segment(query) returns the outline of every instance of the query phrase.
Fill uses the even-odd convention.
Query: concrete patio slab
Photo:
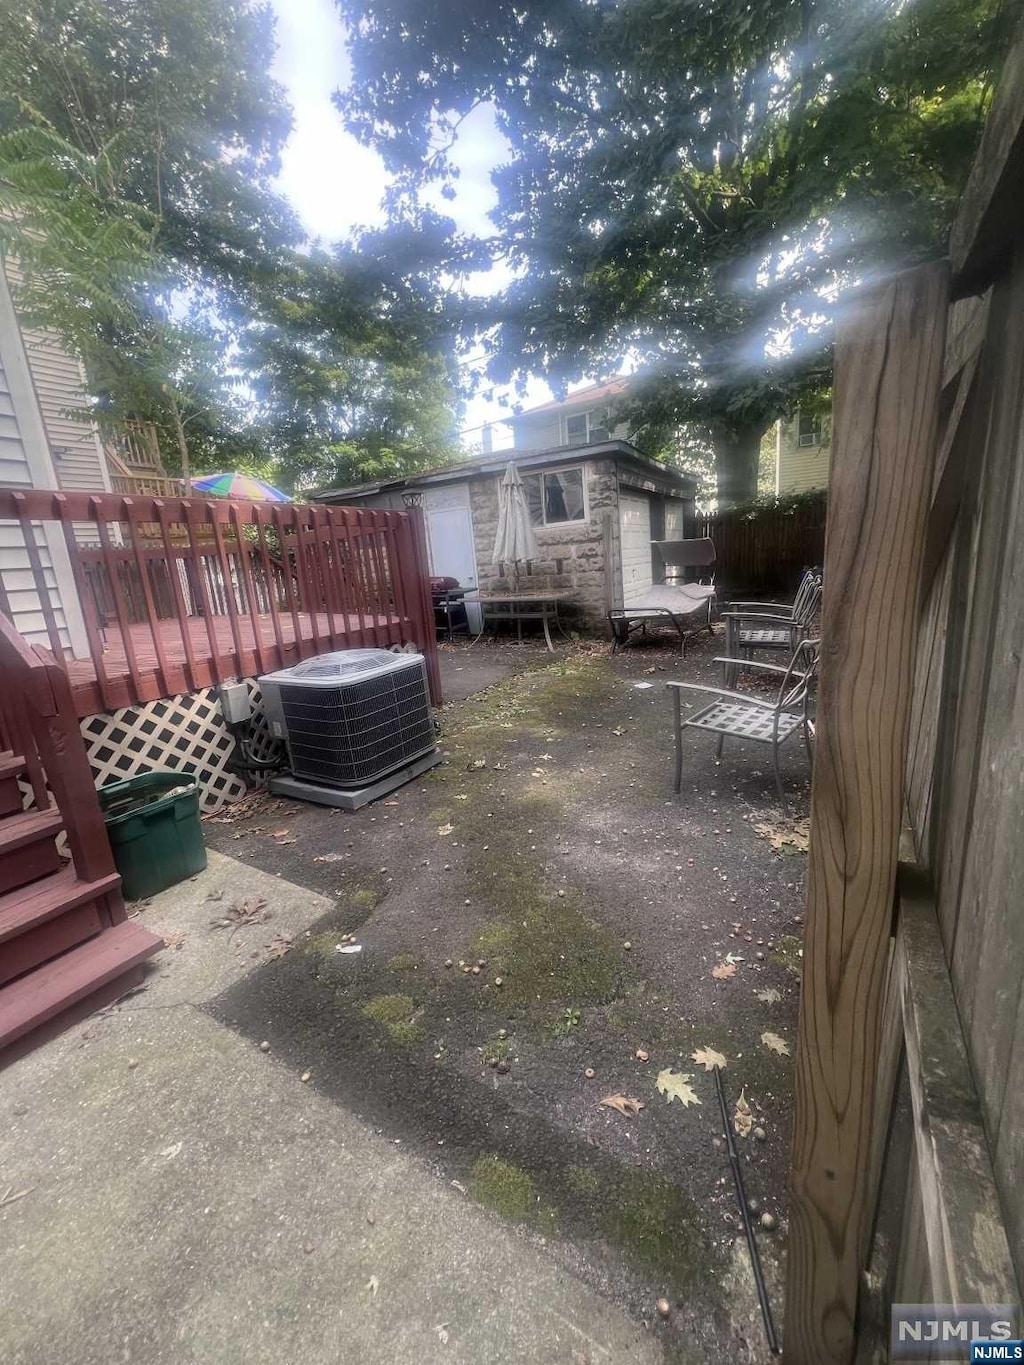
[[[215,1021],[200,1007],[271,954],[275,940],[300,935],[333,904],[327,898],[214,852],[207,873],[159,897],[144,911],[146,924],[171,938],[146,989],[18,1062],[3,1077],[0,1191],[10,1202],[0,1209],[0,1354],[7,1365],[111,1365],[115,1361],[216,1365],[432,1362],[643,1365],[663,1358],[659,1339],[546,1255],[542,1238],[505,1226],[434,1175],[424,1164],[246,1039]],[[264,898],[271,918],[235,929],[212,929],[210,923],[241,897]]]

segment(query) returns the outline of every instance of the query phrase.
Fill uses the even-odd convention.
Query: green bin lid
[[[195,771],[189,768],[177,772],[165,771],[153,771],[104,785],[98,789],[99,801],[108,825],[162,803],[159,798],[183,788],[181,795],[190,794],[197,789],[198,783]]]

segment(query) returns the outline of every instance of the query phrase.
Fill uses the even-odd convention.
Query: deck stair
[[[0,613],[0,1069],[48,1037],[140,984],[146,961],[162,947],[162,941],[127,914],[65,674],[45,651],[29,647]]]

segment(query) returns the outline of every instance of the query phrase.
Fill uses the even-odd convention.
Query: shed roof
[[[312,495],[314,501],[337,503],[360,499],[380,493],[450,484],[499,473],[512,461],[527,470],[582,460],[613,459],[619,466],[621,480],[634,486],[681,497],[691,496],[697,487],[694,478],[644,455],[628,442],[619,439],[582,446],[560,446],[540,451],[504,450],[392,479],[372,481],[343,488],[323,490]]]

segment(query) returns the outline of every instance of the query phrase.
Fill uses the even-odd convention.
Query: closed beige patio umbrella
[[[519,564],[540,558],[540,553],[532,524],[524,486],[516,463],[510,460],[499,486],[499,509],[498,528],[491,563],[512,566],[514,590],[518,589]]]

